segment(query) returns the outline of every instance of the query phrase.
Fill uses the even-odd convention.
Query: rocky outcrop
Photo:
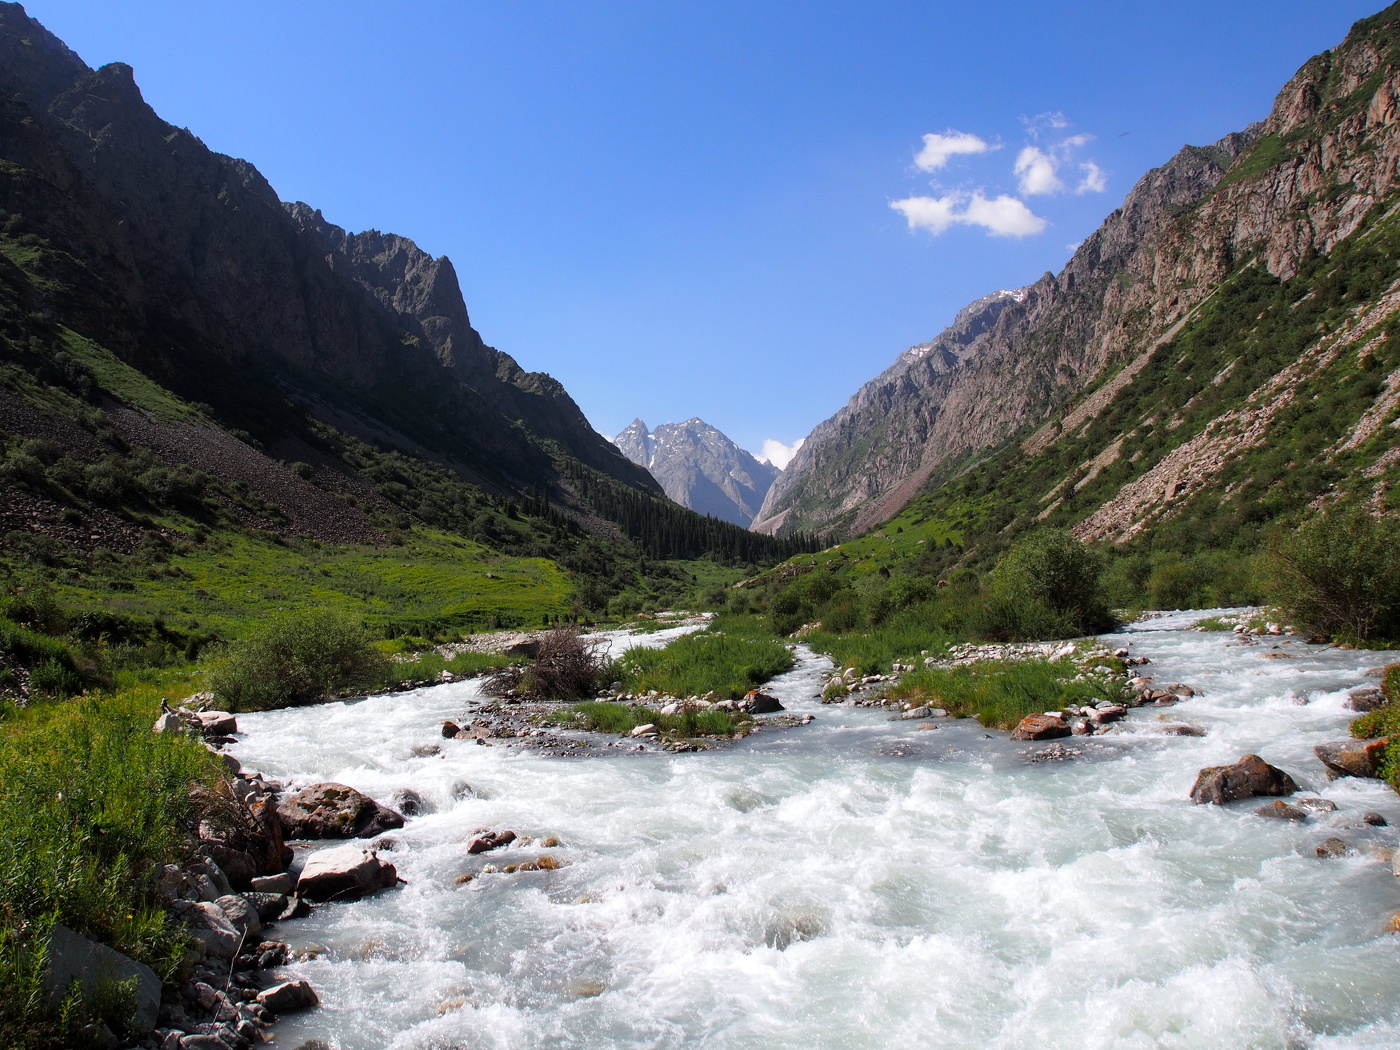
[[[287,836],[292,839],[369,838],[404,826],[405,820],[402,815],[346,785],[331,782],[311,786],[284,799],[278,806],[280,820]]]
[[[1202,768],[1190,792],[1191,799],[1198,804],[1221,804],[1251,797],[1291,795],[1300,789],[1289,774],[1269,764],[1257,755],[1246,755],[1233,765]]]
[[[153,970],[121,953],[85,937],[60,924],[55,924],[50,936],[43,979],[44,990],[53,1006],[59,1005],[75,983],[85,996],[95,998],[118,984],[129,982],[133,996],[133,1024],[137,1031],[144,1032],[155,1026],[161,1001],[161,982]]]
[[[681,423],[666,423],[652,431],[638,418],[614,439],[614,443],[629,460],[647,469],[673,501],[699,512],[748,528],[781,470],[743,450],[721,432],[696,417]]]

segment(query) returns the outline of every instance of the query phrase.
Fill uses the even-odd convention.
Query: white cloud
[[[774,439],[766,439],[763,443],[759,459],[767,462],[783,470],[806,440],[801,438],[791,445],[786,445]]]
[[[1103,192],[1106,188],[1106,176],[1102,169],[1092,160],[1079,165],[1084,174],[1075,192],[1081,194],[1088,192]]]
[[[1062,191],[1066,187],[1057,174],[1059,162],[1057,158],[1035,146],[1029,145],[1021,149],[1014,166],[1014,173],[1018,176],[1020,192],[1028,196],[1050,194]]]
[[[1036,215],[1019,199],[1004,194],[989,199],[980,192],[969,194],[951,193],[941,197],[917,196],[891,202],[890,206],[904,215],[910,229],[925,229],[936,235],[944,232],[954,224],[981,226],[994,236],[1008,236],[1021,237],[1042,232],[1047,226],[1046,220]]]
[[[943,168],[953,156],[957,155],[985,153],[992,148],[988,142],[973,134],[950,129],[942,134],[930,133],[923,136],[923,147],[915,157],[915,164],[921,171],[930,172]]]

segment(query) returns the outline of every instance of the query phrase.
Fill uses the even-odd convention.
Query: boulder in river
[[[1070,726],[1060,715],[1042,714],[1032,714],[1025,717],[1011,734],[1012,740],[1043,740],[1069,736],[1073,733]]]
[[[279,814],[288,837],[295,839],[369,838],[404,826],[404,816],[346,785],[331,782],[313,785],[285,799],[279,806]]]
[[[1320,859],[1328,859],[1345,856],[1353,852],[1346,842],[1340,838],[1332,837],[1315,847],[1315,855]]]
[[[786,709],[777,698],[765,693],[755,690],[746,693],[744,700],[740,702],[739,707],[744,711],[755,714],[775,713]]]
[[[353,900],[395,885],[398,879],[395,866],[379,859],[375,851],[355,845],[344,845],[319,851],[309,856],[298,880],[296,893],[303,898],[316,901],[341,900]]]
[[[1303,821],[1307,819],[1308,813],[1300,808],[1291,805],[1281,800],[1275,800],[1274,802],[1264,805],[1255,811],[1258,816],[1277,819],[1297,821]]]
[[[1172,736],[1203,737],[1207,735],[1205,728],[1187,723],[1170,723],[1161,725],[1156,729],[1160,734]]]
[[[304,980],[296,980],[274,986],[258,993],[256,999],[258,1003],[275,1014],[285,1013],[315,1007],[319,1002],[318,996],[309,983]]]
[[[1353,691],[1349,696],[1345,706],[1354,711],[1361,712],[1368,712],[1376,709],[1386,704],[1386,699],[1381,690],[1372,688]]]
[[[1369,740],[1349,740],[1324,743],[1314,746],[1314,752],[1327,768],[1330,776],[1334,779],[1341,777],[1378,778],[1380,765],[1389,738]]]
[[[516,840],[517,837],[515,831],[506,830],[499,832],[487,832],[474,838],[468,846],[468,854],[478,854],[503,847]]]
[[[1233,765],[1202,768],[1189,795],[1198,804],[1220,804],[1241,799],[1260,796],[1280,796],[1292,794],[1300,789],[1289,774],[1269,764],[1258,755],[1246,755]]]

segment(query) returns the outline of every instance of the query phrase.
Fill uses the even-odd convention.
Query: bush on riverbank
[[[1364,644],[1374,638],[1400,638],[1400,521],[1392,517],[1377,517],[1364,508],[1340,506],[1306,521],[1295,530],[1276,534],[1268,545],[1264,561],[1266,585],[1271,599],[1292,623],[1315,636],[1335,637]]]
[[[1083,705],[1105,700],[1117,701],[1122,698],[1092,681],[1072,681],[1078,672],[1072,661],[1031,660],[989,663],[948,668],[922,668],[909,673],[887,693],[890,698],[944,709],[955,717],[976,717],[985,727],[1012,730],[1027,715],[1062,708],[1070,704]]]
[[[792,668],[795,660],[786,645],[776,640],[731,635],[712,628],[708,631],[682,636],[661,649],[634,647],[627,650],[616,662],[617,674],[625,693],[639,693],[651,690],[676,697],[701,696],[712,692],[723,698],[738,699],[771,678]]]
[[[386,674],[387,657],[375,648],[363,627],[342,614],[323,610],[278,615],[254,634],[231,645],[225,654],[214,662],[209,675],[209,685],[218,703],[232,712],[264,710],[316,700],[346,689],[371,687]]]
[[[1379,772],[1381,777],[1389,782],[1395,790],[1400,791],[1400,664],[1391,664],[1386,667],[1381,689],[1387,701],[1384,705],[1353,720],[1350,726],[1352,736],[1360,739],[1389,738]]]
[[[37,994],[36,958],[54,922],[59,922],[150,965],[165,980],[174,974],[184,949],[184,936],[170,926],[148,876],[152,865],[175,859],[183,847],[191,782],[212,783],[221,775],[203,746],[183,735],[151,733],[159,697],[149,690],[6,709],[0,725],[0,1045],[8,1047],[72,1047],[72,1028],[93,1019],[81,1010],[59,1019]]]
[[[614,702],[587,702],[559,711],[548,719],[558,724],[598,732],[626,735],[639,725],[654,724],[661,733],[678,736],[732,736],[741,723],[750,719],[723,711],[711,710],[682,712],[676,715],[665,715],[649,708]]]
[[[577,700],[594,695],[604,682],[611,669],[599,642],[584,638],[575,627],[559,627],[548,632],[539,639],[535,661],[528,666],[512,665],[501,667],[490,676],[485,685],[486,695],[503,696],[520,693],[535,699],[559,701]]]

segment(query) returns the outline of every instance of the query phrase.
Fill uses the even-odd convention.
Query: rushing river
[[[392,857],[408,885],[358,903],[325,906],[274,931],[299,949],[321,944],[326,954],[288,969],[317,986],[323,1007],[278,1024],[276,1044],[290,1049],[313,1037],[343,1050],[395,1048],[931,1048],[1031,1050],[1111,1048],[1386,1048],[1400,1047],[1400,939],[1383,928],[1400,906],[1400,885],[1384,857],[1397,828],[1338,829],[1365,808],[1400,826],[1400,798],[1379,782],[1327,781],[1311,745],[1346,736],[1345,689],[1373,683],[1363,672],[1398,657],[1269,640],[1243,647],[1232,635],[1189,631],[1199,612],[1138,623],[1119,635],[1161,683],[1186,682],[1205,693],[1172,709],[1133,711],[1131,734],[1066,742],[1087,752],[1073,761],[1027,762],[1043,745],[1018,744],[963,720],[929,732],[875,710],[820,705],[815,698],[827,660],[800,649],[798,666],[769,687],[791,711],[817,716],[803,728],[761,731],[730,748],[695,754],[601,752],[593,757],[551,758],[512,748],[439,740],[439,721],[460,716],[478,695],[472,682],[353,702],[241,716],[240,760],[297,786],[334,778],[387,801],[397,788],[417,789],[436,809],[409,822]],[[1303,825],[1252,816],[1253,805],[1193,806],[1186,797],[1199,767],[1230,762],[1255,751],[1340,807]],[[499,866],[541,856],[536,846],[468,858],[465,843],[486,825],[561,839],[559,870],[481,876],[462,886],[453,880],[489,860]],[[1160,716],[1208,728],[1203,739],[1150,733]],[[1356,855],[1319,861],[1312,848],[1331,834],[1347,838]],[[439,742],[442,756],[414,757],[413,746]]]

